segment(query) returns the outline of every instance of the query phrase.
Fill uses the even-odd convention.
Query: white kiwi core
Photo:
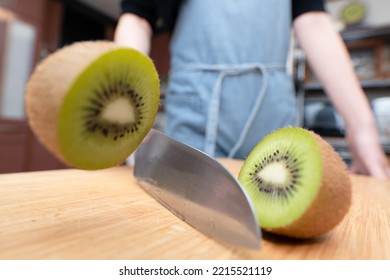
[[[106,120],[115,123],[123,124],[130,123],[135,121],[135,114],[133,106],[127,98],[118,98],[108,103],[101,113],[101,117]]]
[[[258,177],[262,179],[266,182],[270,182],[276,184],[281,185],[288,181],[289,175],[289,173],[287,169],[284,165],[283,163],[277,162],[273,162],[268,165],[257,174]]]

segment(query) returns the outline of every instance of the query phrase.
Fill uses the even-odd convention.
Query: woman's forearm
[[[141,52],[147,55],[150,53],[152,32],[151,26],[149,24],[146,20],[134,14],[127,13],[122,15],[119,19],[118,24],[115,31],[114,37],[114,41],[119,44],[136,49]]]
[[[310,65],[317,76],[334,105],[343,118],[346,123],[346,127],[351,130],[362,129],[362,126],[367,127],[375,126],[375,121],[369,103],[365,94],[361,88],[360,84],[351,62],[348,52],[342,39],[338,32],[334,28],[331,18],[325,13],[318,12],[316,13],[309,13],[296,19],[294,25],[297,37],[301,47],[306,54]]]
[[[353,161],[351,168],[353,172],[374,176],[380,178],[390,178],[390,166],[386,156],[381,145],[374,115],[372,111],[367,97],[362,89],[358,78],[353,67],[349,54],[343,41],[340,35],[335,29],[329,15],[323,12],[314,12],[301,15],[294,22],[294,26],[299,43],[301,47],[307,55],[308,61],[335,107],[344,120],[349,147],[352,155]]]

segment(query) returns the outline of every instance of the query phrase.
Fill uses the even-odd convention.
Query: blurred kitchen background
[[[0,0],[0,173],[66,168],[41,146],[27,125],[24,109],[24,87],[32,70],[37,63],[58,48],[76,41],[102,39],[112,40],[119,13],[119,0]],[[334,20],[335,27],[340,31],[347,45],[355,68],[376,115],[383,146],[390,156],[390,0],[327,0],[327,8]],[[307,65],[304,54],[300,50],[298,46],[294,44],[290,61],[292,74],[295,79],[302,125],[319,133],[333,145],[348,164],[350,160],[350,155],[346,145],[342,120],[329,102],[316,78]],[[156,123],[156,128],[162,128],[164,120],[164,98],[166,90],[166,81],[169,71],[168,34],[163,34],[153,38],[152,57],[160,74],[162,99],[160,111]]]

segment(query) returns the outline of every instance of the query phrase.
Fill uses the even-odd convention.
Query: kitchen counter
[[[353,202],[349,213],[339,226],[325,236],[313,240],[300,241],[279,237],[264,233],[260,248],[255,250],[233,246],[207,237],[179,219],[153,199],[139,187],[133,176],[131,167],[116,167],[97,171],[87,171],[71,169],[7,174],[0,175],[0,259],[390,259],[390,181],[379,180],[368,177],[351,175],[353,186]],[[233,174],[237,174],[242,161],[221,160]]]

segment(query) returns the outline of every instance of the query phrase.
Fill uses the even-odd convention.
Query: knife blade
[[[135,152],[134,175],[142,188],[161,204],[178,217],[207,236],[243,247],[256,248],[260,246],[261,233],[253,206],[245,190],[234,176],[219,162],[201,151],[172,138],[157,130],[152,129]]]

